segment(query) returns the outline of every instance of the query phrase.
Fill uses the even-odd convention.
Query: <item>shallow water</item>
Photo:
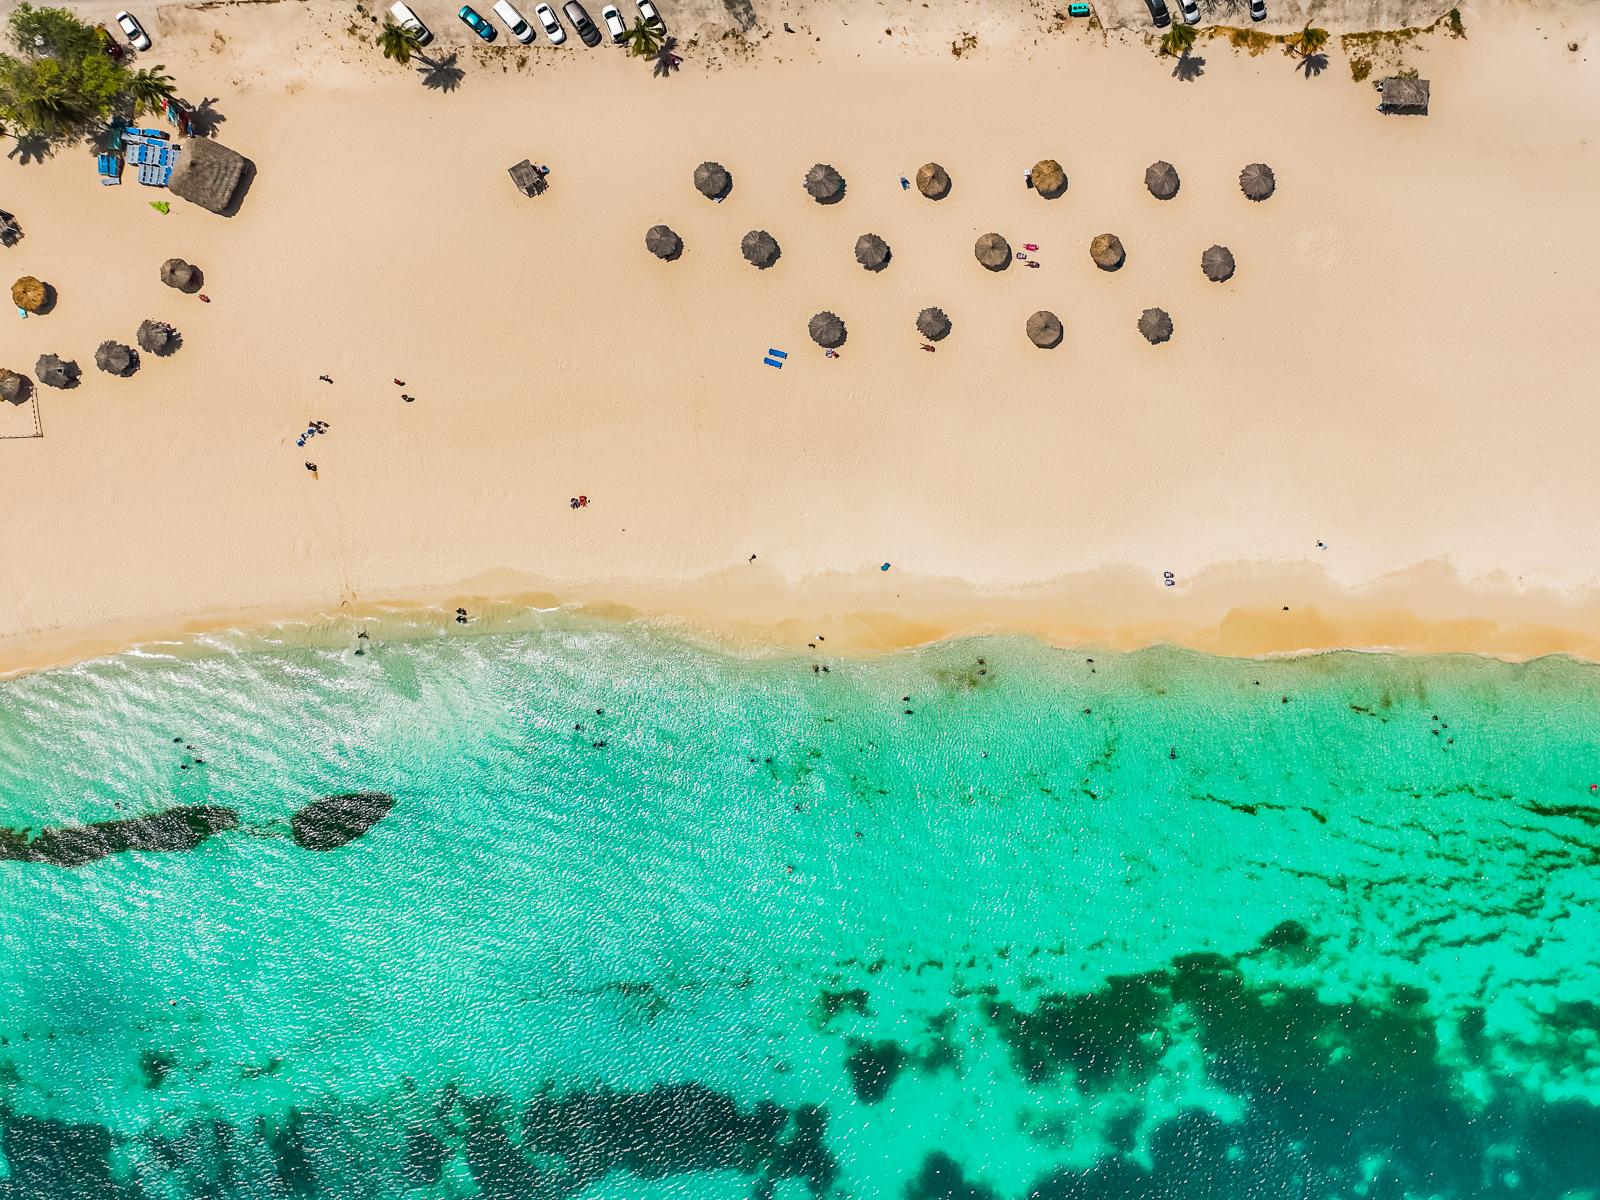
[[[206,805],[238,816],[185,851],[107,853],[82,867],[0,861],[0,1199],[115,1197],[894,1198],[1595,1196],[1600,1179],[1600,669],[1554,659],[1527,665],[1346,655],[1254,664],[1169,651],[1094,657],[1010,639],[961,642],[872,662],[731,657],[646,628],[560,620],[530,632],[371,645],[369,651],[234,647],[184,660],[133,654],[0,684],[0,826],[37,831]],[[319,796],[386,792],[394,808],[349,844],[320,852],[297,844],[291,815]]]

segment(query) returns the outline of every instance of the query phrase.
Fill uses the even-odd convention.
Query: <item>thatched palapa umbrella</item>
[[[941,164],[930,162],[922,166],[917,172],[916,183],[918,190],[926,197],[933,200],[940,200],[947,196],[951,188],[951,178]]]
[[[1153,345],[1169,341],[1173,332],[1173,323],[1169,315],[1164,310],[1157,308],[1149,308],[1142,313],[1138,323],[1139,332]]]
[[[137,363],[137,357],[131,348],[123,344],[108,340],[98,347],[95,354],[95,360],[97,367],[106,373],[121,377],[131,374]]]
[[[1046,159],[1035,164],[1030,174],[1032,179],[1034,190],[1047,199],[1057,198],[1067,190],[1068,182],[1064,170],[1056,160]]]
[[[144,320],[137,329],[136,340],[141,349],[152,354],[161,354],[173,344],[175,334],[171,326],[154,320]]]
[[[1231,277],[1235,269],[1235,261],[1230,249],[1220,245],[1213,245],[1203,252],[1201,262],[1202,269],[1207,278],[1215,283],[1225,281]]]
[[[19,309],[31,313],[36,312],[44,306],[47,294],[46,284],[34,277],[26,276],[16,280],[12,286],[11,293],[14,305]]]
[[[1241,172],[1239,179],[1241,190],[1248,199],[1258,202],[1263,201],[1271,196],[1275,189],[1275,177],[1270,167],[1261,163],[1255,163],[1246,166]]]
[[[764,230],[752,230],[745,235],[741,242],[741,250],[746,260],[759,269],[767,269],[779,259],[782,250],[770,233]]]
[[[808,324],[808,332],[813,341],[825,348],[836,348],[844,343],[846,336],[846,330],[843,322],[835,313],[823,311],[813,315]]]
[[[1161,200],[1168,200],[1174,197],[1179,190],[1180,184],[1178,173],[1173,165],[1163,160],[1158,160],[1147,168],[1145,175],[1145,184],[1152,195]]]
[[[161,282],[170,287],[186,292],[193,290],[197,285],[198,270],[191,264],[179,258],[170,258],[163,263],[160,270]]]
[[[19,404],[25,401],[29,393],[29,382],[25,376],[8,369],[0,369],[0,400],[14,404]]]
[[[974,247],[975,258],[986,268],[992,271],[1000,271],[1006,269],[1012,259],[1012,251],[1006,239],[997,233],[990,232],[980,236],[976,241]]]
[[[834,203],[842,198],[845,190],[845,180],[831,165],[817,163],[807,172],[804,181],[805,190],[819,203],[826,204]]]
[[[648,229],[645,239],[645,244],[650,253],[665,261],[674,261],[681,255],[683,244],[681,238],[670,228],[662,223]]]
[[[1063,325],[1054,313],[1047,310],[1039,310],[1029,317],[1026,324],[1026,334],[1036,347],[1047,349],[1052,349],[1059,345],[1063,336]]]
[[[694,187],[709,199],[717,200],[727,195],[731,190],[732,182],[730,173],[719,163],[707,161],[698,165],[693,172]]]
[[[868,271],[877,272],[882,270],[888,265],[891,255],[890,247],[882,238],[874,233],[860,235],[855,243],[854,254],[859,264]]]
[[[72,386],[77,372],[76,364],[53,354],[40,355],[36,363],[35,375],[42,384],[57,388],[68,388]]]
[[[940,341],[950,333],[953,324],[943,310],[937,307],[929,307],[921,310],[916,321],[916,328],[923,337],[932,342]]]
[[[1119,238],[1115,234],[1105,233],[1096,236],[1092,241],[1090,249],[1091,257],[1097,266],[1106,271],[1114,271],[1120,268],[1125,260],[1125,250]]]

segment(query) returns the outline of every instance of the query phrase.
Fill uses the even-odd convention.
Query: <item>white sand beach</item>
[[[1137,28],[1107,33],[1030,6],[758,3],[749,34],[660,6],[682,41],[683,68],[666,80],[614,47],[469,47],[449,5],[424,11],[463,71],[453,90],[431,89],[359,38],[376,27],[346,4],[163,5],[142,14],[183,94],[222,116],[215,135],[258,168],[233,218],[178,202],[162,217],[139,185],[99,188],[86,150],[0,164],[0,202],[27,234],[2,260],[58,290],[54,312],[0,325],[0,365],[28,373],[46,351],[78,361],[80,386],[36,391],[40,436],[0,439],[0,673],[193,631],[429,603],[506,614],[527,603],[613,604],[789,638],[827,627],[862,649],[989,627],[1112,646],[1170,640],[1233,654],[1356,646],[1600,657],[1600,529],[1595,458],[1600,165],[1600,16],[1592,5],[1465,7],[1465,38],[1422,34],[1397,50],[1434,88],[1429,117],[1381,116],[1335,39],[1326,72],[1307,79],[1276,48],[1257,57],[1203,36],[1201,77],[1183,83]],[[183,348],[121,380],[94,370],[94,347],[150,317],[176,325]],[[1039,269],[982,270],[971,244],[989,229],[1038,248]],[[157,268],[174,254],[201,266],[209,305],[161,285]],[[848,182],[842,203],[818,206],[800,188],[814,162],[832,163]],[[805,326],[823,308],[848,325],[841,358],[826,360]],[[1070,188],[1047,202],[1022,183],[1039,158],[1062,162]],[[1029,345],[1022,326],[1038,308],[1057,312],[1067,332],[1053,352]],[[552,168],[546,196],[521,197],[505,169],[525,156]],[[690,184],[702,158],[730,168],[732,195],[714,205]],[[1240,195],[1239,169],[1258,160],[1274,168],[1278,192],[1260,205]],[[955,182],[937,204],[898,184],[935,159]],[[868,274],[851,257],[856,236],[871,230],[893,247],[888,269]],[[1176,164],[1183,186],[1169,203],[1148,195],[1142,173],[1157,158]],[[764,272],[740,259],[741,236],[771,230],[783,257]],[[912,322],[927,304],[948,312],[954,332],[927,354]],[[1101,231],[1119,235],[1129,257],[1115,274],[1094,267],[1087,245]],[[682,259],[663,264],[642,243],[657,221],[682,234]],[[1175,337],[1150,347],[1134,326],[1150,305],[1172,313]],[[1209,244],[1232,248],[1238,273],[1215,285],[1198,268]],[[0,434],[28,433],[32,408],[0,413]],[[295,440],[313,418],[331,427],[303,450]]]

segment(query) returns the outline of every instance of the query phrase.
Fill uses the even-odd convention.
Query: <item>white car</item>
[[[1250,0],[1249,9],[1250,19],[1255,22],[1265,20],[1267,16],[1267,12],[1265,0]]]
[[[433,35],[404,0],[398,0],[390,6],[390,12],[396,24],[402,29],[412,34],[417,45],[426,45],[433,40]]]
[[[665,24],[654,4],[649,0],[636,0],[636,6],[646,25],[653,29],[660,34],[665,34],[666,30]]]
[[[535,15],[552,44],[558,45],[563,43],[566,39],[566,33],[552,7],[546,3],[539,3],[535,9]]]
[[[613,44],[621,44],[625,39],[627,30],[619,11],[614,5],[606,5],[602,11],[602,18]]]
[[[493,10],[514,38],[524,44],[532,42],[536,35],[534,29],[508,0],[494,0]]]
[[[1201,15],[1196,0],[1179,0],[1179,7],[1183,22],[1192,26],[1199,26]]]
[[[148,51],[151,47],[151,41],[138,20],[126,11],[121,11],[115,14],[115,21],[133,47],[140,51]]]

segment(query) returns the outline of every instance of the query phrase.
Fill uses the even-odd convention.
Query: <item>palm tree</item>
[[[624,36],[631,55],[638,57],[654,57],[662,47],[662,33],[640,17]]]
[[[1177,57],[1186,57],[1196,44],[1197,31],[1194,26],[1184,23],[1175,23],[1169,29],[1162,39],[1161,48],[1163,53]]]
[[[175,97],[174,80],[164,73],[164,66],[159,64],[153,70],[141,69],[130,76],[126,88],[126,95],[134,103],[136,113],[156,113],[161,111],[166,103]]]
[[[1299,34],[1286,37],[1285,44],[1291,54],[1298,53],[1301,58],[1309,58],[1323,50],[1329,39],[1329,33],[1324,29],[1312,27],[1308,23]]]
[[[390,19],[386,19],[378,36],[377,43],[384,57],[401,65],[408,65],[413,55],[419,52],[420,44],[415,31],[400,26]]]

